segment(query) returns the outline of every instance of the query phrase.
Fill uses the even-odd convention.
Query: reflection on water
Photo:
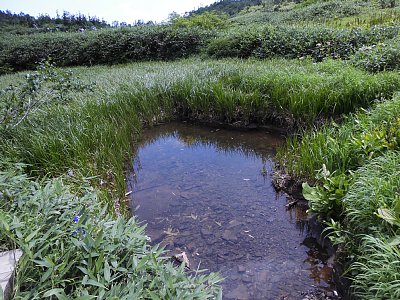
[[[276,147],[283,142],[283,138],[277,134],[260,131],[245,132],[194,126],[187,124],[168,124],[145,130],[133,163],[133,169],[128,177],[129,187],[133,191],[131,207],[138,219],[148,224],[146,233],[151,237],[154,244],[160,243],[174,253],[186,252],[192,269],[206,269],[219,272],[225,278],[223,285],[225,299],[302,299],[301,293],[309,290],[316,286],[329,287],[331,270],[323,261],[319,251],[304,229],[306,215],[305,210],[295,206],[290,212],[285,209],[286,198],[276,193],[271,182],[274,152]]]

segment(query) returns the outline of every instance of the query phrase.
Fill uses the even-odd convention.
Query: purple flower
[[[86,232],[83,228],[79,227],[78,226],[77,230],[72,232],[73,235],[75,235],[79,233],[81,233],[84,237],[86,234]]]
[[[78,223],[80,218],[80,217],[81,216],[77,215],[75,216],[74,217],[72,221],[75,223]]]

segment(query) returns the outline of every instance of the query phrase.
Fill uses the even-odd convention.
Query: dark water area
[[[144,131],[128,177],[128,189],[132,191],[131,209],[139,220],[147,224],[147,234],[152,238],[152,244],[162,244],[172,255],[185,252],[189,260],[191,269],[206,269],[220,273],[226,279],[222,282],[224,299],[303,299],[306,292],[316,289],[333,289],[331,281],[332,268],[327,261],[328,257],[317,245],[314,238],[308,233],[307,216],[304,207],[294,206],[289,210],[285,207],[287,200],[286,195],[277,193],[272,184],[275,148],[285,141],[280,134],[258,130],[246,132],[185,124],[172,123],[155,127]]]

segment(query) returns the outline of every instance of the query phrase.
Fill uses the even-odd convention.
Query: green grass
[[[400,153],[390,151],[368,163],[354,173],[354,182],[343,200],[345,217],[345,229],[352,233],[352,244],[360,244],[357,248],[358,256],[355,262],[350,266],[354,275],[353,287],[356,295],[362,299],[398,299],[400,295],[400,279],[398,275],[400,271],[400,193],[399,189],[400,183]]]
[[[358,262],[354,263],[352,267],[355,273],[353,284],[354,294],[361,299],[390,299],[394,300],[400,298],[400,282],[398,274],[400,273],[400,266],[399,262],[400,256],[400,251],[398,246],[390,245],[389,241],[384,237],[380,237],[366,236],[361,251],[362,251]]]
[[[382,9],[378,1],[364,1],[350,0],[340,1],[335,0],[331,1],[302,1],[296,4],[292,2],[285,2],[288,4],[273,7],[269,6],[264,7],[260,6],[251,7],[234,16],[228,20],[233,26],[237,25],[256,24],[260,25],[265,24],[293,24],[305,26],[326,26],[336,28],[358,28],[362,27],[367,28],[378,25],[393,25],[399,22],[400,14],[399,7],[389,8]]]
[[[3,141],[1,148],[5,156],[14,156],[31,166],[30,170],[40,174],[63,174],[69,169],[82,170],[84,176],[102,175],[104,180],[112,174],[119,189],[123,191],[123,161],[129,157],[130,146],[142,125],[184,117],[209,121],[219,121],[230,123],[237,121],[264,123],[272,123],[294,127],[301,126],[312,126],[325,119],[354,111],[358,107],[368,107],[376,98],[389,97],[400,84],[397,73],[369,74],[339,62],[329,61],[319,64],[308,61],[294,61],[274,60],[265,62],[232,60],[214,62],[206,61],[188,60],[174,63],[145,63],[111,67],[78,68],[74,70],[83,82],[96,81],[95,92],[76,93],[71,95],[75,100],[65,105],[56,105],[43,112],[38,113],[16,128],[8,132],[8,140]]]
[[[335,172],[344,173],[349,170],[354,170],[385,151],[389,149],[394,149],[399,146],[398,131],[400,128],[399,118],[400,106],[400,96],[396,95],[392,100],[382,102],[377,104],[373,109],[362,111],[360,113],[349,116],[340,126],[335,123],[328,123],[318,130],[314,130],[304,133],[300,136],[295,136],[288,140],[287,145],[278,152],[277,157],[288,172],[300,178],[314,178],[317,171],[321,169],[324,164],[330,172]]]

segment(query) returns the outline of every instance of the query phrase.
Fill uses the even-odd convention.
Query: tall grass
[[[399,295],[399,286],[400,282],[398,277],[400,256],[399,250],[400,216],[399,183],[400,117],[400,95],[396,95],[393,99],[379,103],[369,110],[364,110],[350,116],[340,125],[329,123],[317,131],[309,131],[302,136],[289,139],[288,144],[278,151],[278,157],[284,169],[299,179],[314,183],[314,188],[304,183],[303,190],[304,197],[309,200],[311,210],[321,213],[328,218],[328,230],[334,243],[343,243],[348,255],[348,262],[352,271],[348,273],[353,280],[352,286],[359,299],[397,299]]]
[[[379,215],[378,210],[383,209],[393,211],[395,217],[400,214],[399,207],[400,196],[398,188],[400,185],[400,156],[399,152],[390,152],[373,160],[365,166],[357,170],[354,176],[354,182],[349,191],[343,199],[345,213],[346,215],[346,222],[354,233],[364,233],[374,228],[380,232],[389,235],[393,235],[393,230],[397,229]]]
[[[103,174],[104,180],[112,173],[120,190],[124,186],[123,161],[129,156],[131,143],[142,125],[183,117],[188,118],[231,123],[241,121],[247,124],[253,122],[261,124],[270,123],[295,127],[300,126],[311,126],[319,121],[353,111],[358,107],[366,107],[378,98],[389,97],[400,84],[397,73],[385,73],[372,75],[335,61],[328,61],[321,64],[314,64],[309,61],[292,61],[276,60],[265,62],[233,60],[214,62],[188,61],[158,64],[152,63],[135,64],[122,67],[100,67],[75,69],[83,81],[97,81],[95,93],[74,93],[75,101],[66,105],[58,105],[37,114],[10,132],[10,138],[0,148],[5,156],[13,156],[30,165],[31,172],[56,174],[65,173],[69,168],[83,170],[86,176]]]
[[[376,237],[370,236],[366,236],[364,239],[363,244],[358,262],[354,263],[352,267],[355,274],[353,283],[354,295],[361,299],[389,299],[394,300],[400,298],[400,280],[399,276],[400,270],[400,250],[398,246],[390,245],[389,241],[384,237],[380,236]]]
[[[373,158],[381,154],[388,149],[395,149],[399,148],[398,131],[400,128],[399,118],[400,106],[400,96],[398,95],[391,100],[377,103],[375,107],[370,110],[365,110],[347,117],[345,121],[340,126],[334,123],[329,123],[325,125],[318,130],[313,130],[303,133],[302,136],[295,136],[289,139],[286,146],[278,151],[277,157],[285,167],[288,172],[299,177],[308,178],[313,178],[318,170],[320,170],[324,164],[328,170],[343,173],[349,170],[353,170],[361,166]]]

